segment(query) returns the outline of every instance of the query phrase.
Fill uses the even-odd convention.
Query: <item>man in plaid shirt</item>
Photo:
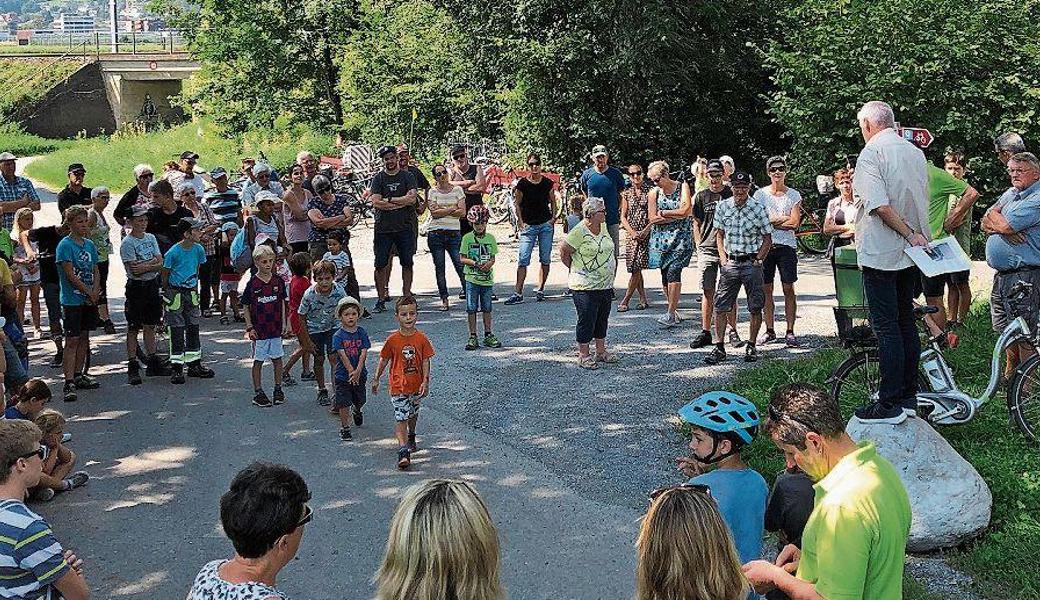
[[[33,211],[40,210],[40,199],[32,183],[26,178],[15,175],[16,163],[16,158],[11,152],[0,153],[0,226],[9,231],[13,225],[15,212],[19,209],[25,207],[31,207]]]
[[[772,227],[767,210],[762,203],[749,197],[751,178],[746,172],[738,171],[731,176],[732,197],[718,203],[714,218],[716,237],[720,260],[720,279],[715,298],[715,347],[704,361],[709,364],[718,364],[726,359],[724,340],[726,320],[725,315],[734,307],[741,285],[745,289],[748,310],[750,314],[750,333],[745,350],[745,361],[750,362],[757,360],[757,352],[755,344],[762,321],[762,311],[765,303],[762,262],[772,246]]]

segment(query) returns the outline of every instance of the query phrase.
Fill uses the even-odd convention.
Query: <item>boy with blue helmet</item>
[[[680,464],[701,473],[690,479],[688,483],[707,485],[732,533],[742,563],[760,558],[764,531],[764,517],[769,487],[760,474],[747,466],[739,452],[753,440],[760,423],[760,417],[754,404],[742,396],[727,391],[715,391],[703,394],[679,409],[679,417],[693,428],[690,446],[692,460],[684,458],[679,459]]]

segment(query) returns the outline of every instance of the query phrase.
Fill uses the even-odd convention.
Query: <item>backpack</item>
[[[233,239],[229,249],[229,254],[232,266],[238,274],[244,273],[252,267],[252,250],[247,243],[246,234],[246,227],[242,227]]]

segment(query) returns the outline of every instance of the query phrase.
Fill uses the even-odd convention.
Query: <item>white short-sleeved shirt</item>
[[[914,231],[931,238],[927,212],[929,203],[927,161],[922,151],[889,128],[878,133],[867,142],[858,157],[853,183],[855,192],[864,202],[856,223],[857,254],[860,266],[889,271],[901,270],[914,264],[904,252],[907,243],[898,232],[888,227],[874,211],[881,206],[891,206]]]
[[[769,187],[759,188],[753,196],[764,205],[770,218],[781,216],[790,216],[794,207],[802,202],[802,197],[798,191],[790,188],[780,195],[773,195]],[[794,230],[773,229],[772,236],[773,245],[785,245],[793,248],[797,247],[796,238]]]

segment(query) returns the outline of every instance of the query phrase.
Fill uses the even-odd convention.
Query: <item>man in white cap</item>
[[[40,199],[32,183],[26,178],[15,175],[16,165],[16,156],[9,152],[3,152],[0,156],[0,226],[9,231],[13,225],[15,212],[20,208],[29,207],[33,210],[40,210]]]
[[[279,200],[284,194],[284,188],[279,182],[272,179],[272,168],[266,163],[260,162],[253,167],[252,171],[255,181],[244,188],[242,195],[242,204],[245,206],[250,206],[254,203],[257,193],[263,190],[269,191],[276,195]]]

